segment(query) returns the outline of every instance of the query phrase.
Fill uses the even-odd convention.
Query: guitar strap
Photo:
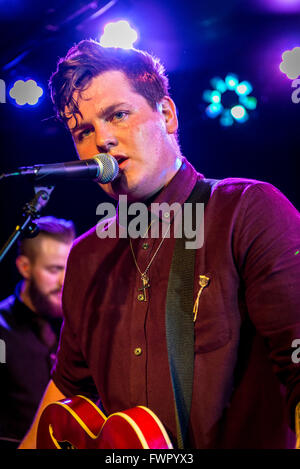
[[[195,249],[185,249],[186,238],[183,236],[176,239],[172,260],[168,284],[166,303],[166,329],[168,356],[170,372],[173,390],[174,401],[177,431],[177,443],[179,449],[184,449],[188,444],[188,433],[193,385],[194,357],[194,328],[193,315],[194,293],[194,281]],[[191,194],[185,203],[193,203],[193,226],[196,227],[195,218],[195,203],[202,203],[207,204],[211,194],[212,188],[218,181],[213,179],[202,179],[197,182]]]

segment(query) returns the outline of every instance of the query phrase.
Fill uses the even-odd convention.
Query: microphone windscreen
[[[101,173],[97,179],[95,180],[99,180],[103,184],[113,181],[118,175],[119,171],[119,167],[117,162],[115,158],[110,155],[103,153],[96,155],[93,158],[98,160],[101,164],[102,169]]]

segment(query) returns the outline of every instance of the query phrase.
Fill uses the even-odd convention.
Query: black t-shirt
[[[51,368],[54,360],[61,323],[60,319],[51,322],[29,309],[21,300],[19,295],[21,284],[18,284],[13,295],[4,300],[0,304],[0,337],[1,343],[0,384],[0,448],[10,443],[13,444],[21,440],[29,429],[42,396],[49,381]],[[51,347],[42,340],[44,327],[50,324],[51,330],[55,332],[56,338],[55,344]]]

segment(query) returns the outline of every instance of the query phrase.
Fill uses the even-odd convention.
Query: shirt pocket
[[[208,353],[226,345],[231,340],[231,331],[228,314],[225,308],[224,294],[218,276],[214,274],[205,274],[209,279],[208,285],[202,289],[199,299],[197,316],[194,324],[195,338],[195,353]],[[195,293],[195,300],[199,290],[201,288],[198,282],[197,283]]]

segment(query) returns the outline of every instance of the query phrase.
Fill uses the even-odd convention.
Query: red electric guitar
[[[48,405],[42,413],[39,423],[37,435],[37,449],[173,449],[172,444],[163,425],[156,415],[146,407],[140,406],[112,414],[108,417],[91,401],[83,396],[76,396],[69,399],[65,399]]]

